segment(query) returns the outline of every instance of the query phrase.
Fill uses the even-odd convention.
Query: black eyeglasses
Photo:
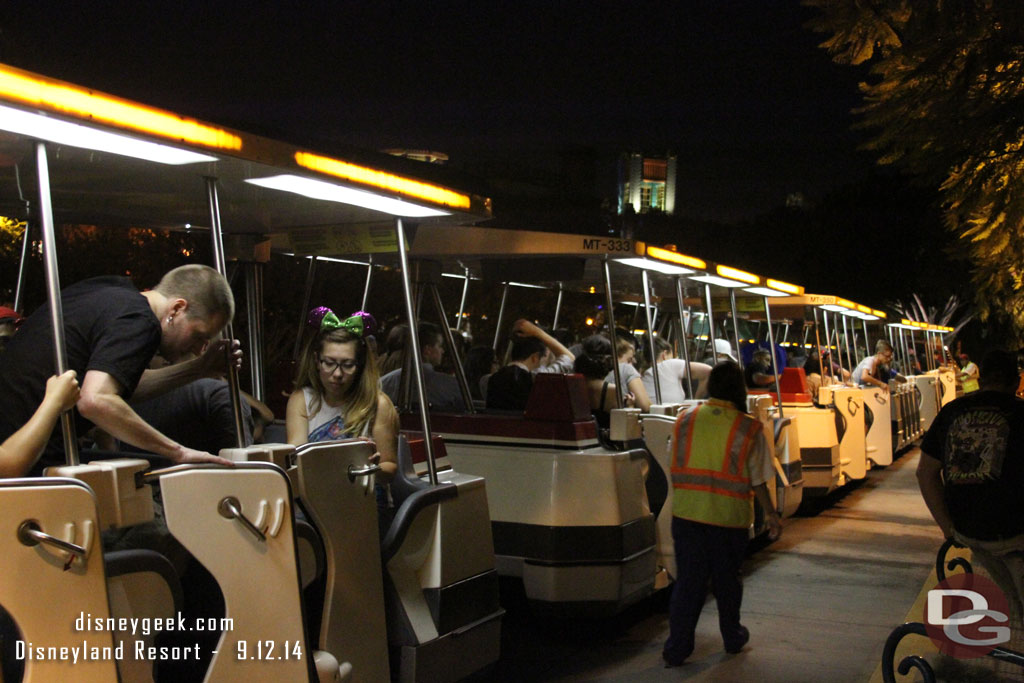
[[[339,362],[332,359],[319,358],[318,361],[320,366],[323,371],[330,374],[335,372],[339,368],[346,373],[350,373],[356,370],[359,366],[357,361],[348,359]]]

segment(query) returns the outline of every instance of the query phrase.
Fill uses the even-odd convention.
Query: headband
[[[359,337],[366,335],[372,335],[376,330],[376,322],[372,315],[363,311],[359,311],[342,320],[328,308],[322,306],[311,310],[308,320],[309,325],[318,327],[320,331],[343,329]]]

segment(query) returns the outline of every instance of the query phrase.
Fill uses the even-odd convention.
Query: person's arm
[[[944,484],[942,480],[942,462],[922,451],[916,472],[919,488],[923,498],[933,518],[947,539],[953,536],[953,524],[946,505],[944,495]]]
[[[399,429],[399,420],[397,412],[390,400],[386,395],[380,392],[378,396],[377,410],[371,434],[380,458],[381,471],[377,475],[378,480],[385,483],[393,479],[398,469],[397,460],[397,437]]]
[[[651,404],[650,398],[644,386],[641,378],[638,376],[630,380],[627,384],[627,388],[634,398],[634,406],[641,409],[642,412],[649,412]]]
[[[48,379],[44,399],[31,418],[19,429],[0,445],[0,478],[24,476],[35,463],[46,444],[61,413],[72,408],[79,397],[79,387],[74,370],[69,370],[59,376],[54,376]]]
[[[230,461],[211,454],[184,447],[163,434],[144,421],[120,395],[120,387],[116,379],[108,373],[97,370],[88,370],[82,383],[81,396],[77,404],[80,414],[115,438],[144,450],[166,458],[177,464],[200,462],[209,462],[231,465]]]
[[[774,541],[780,537],[782,530],[781,516],[773,507],[766,483],[762,483],[752,487],[758,501],[764,510],[769,530],[769,538]]]
[[[556,357],[567,356],[573,361],[576,357],[562,344],[556,339],[533,323],[524,319],[518,319],[513,326],[513,334],[519,334],[525,336],[531,336],[540,339],[544,344]]]
[[[286,409],[286,435],[287,443],[297,446],[307,443],[309,439],[308,418],[306,411],[304,392],[301,388],[297,388],[289,398]]]
[[[218,339],[209,343],[201,356],[161,368],[145,370],[132,396],[133,401],[141,402],[158,396],[168,391],[205,377],[220,377],[227,372],[227,356],[228,340]],[[239,341],[233,339],[231,346],[236,369],[240,368],[242,357]]]

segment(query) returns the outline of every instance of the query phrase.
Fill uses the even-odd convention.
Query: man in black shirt
[[[752,361],[744,370],[747,389],[762,389],[770,386],[774,384],[775,378],[771,371],[771,350],[760,348],[753,353]]]
[[[186,265],[168,272],[154,290],[140,293],[127,277],[100,277],[76,283],[61,291],[68,367],[76,371],[82,387],[75,418],[78,435],[96,425],[115,438],[178,463],[209,461],[227,463],[214,455],[182,446],[143,421],[128,404],[128,399],[145,400],[199,378],[225,371],[227,341],[210,342],[233,316],[234,304],[229,284],[214,269],[199,265]],[[42,400],[47,378],[56,373],[49,306],[45,304],[27,318],[0,357],[0,442],[25,423]],[[61,434],[56,429],[41,457],[31,471],[40,475],[44,467],[65,463]],[[173,362],[195,353],[198,357],[157,370],[146,369],[156,351]],[[240,352],[232,353],[236,365]]]
[[[1015,397],[1018,375],[1015,355],[995,350],[986,356],[981,367],[980,390],[953,401],[940,411],[923,441],[917,475],[921,492],[932,515],[944,534],[971,548],[973,555],[986,569],[1006,595],[1014,612],[1020,616],[1024,602],[1024,510],[1021,505],[1024,488],[1024,401]]]

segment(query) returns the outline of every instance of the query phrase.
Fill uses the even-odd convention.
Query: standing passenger
[[[676,421],[671,472],[674,491],[672,529],[678,572],[670,603],[670,634],[662,653],[667,666],[680,666],[693,651],[695,630],[706,596],[709,576],[718,606],[720,630],[727,653],[738,653],[749,640],[749,632],[740,622],[742,591],[740,568],[747,544],[749,527],[753,520],[751,490],[766,512],[770,538],[777,539],[781,532],[781,518],[772,506],[766,484],[774,475],[771,451],[760,422],[745,413],[746,391],[743,372],[736,363],[727,361],[714,366],[709,379],[709,401],[682,412]]]
[[[227,340],[211,341],[234,315],[234,301],[228,282],[212,268],[192,263],[166,273],[154,290],[140,293],[127,277],[98,277],[75,283],[61,291],[68,366],[81,378],[81,395],[77,404],[76,425],[78,434],[85,434],[94,424],[119,440],[178,463],[203,462],[230,463],[211,454],[187,448],[164,435],[141,419],[128,403],[128,399],[145,400],[200,377],[217,375],[225,370]],[[49,305],[43,305],[25,320],[0,357],[0,439],[5,439],[27,422],[42,401],[48,378],[56,373]],[[41,474],[44,467],[65,464],[62,434],[55,432],[31,472]],[[146,369],[157,350],[172,363],[193,353],[200,356],[160,370]],[[240,351],[232,354],[236,366],[240,361]]]
[[[707,394],[707,380],[712,367],[704,363],[694,362],[688,363],[684,360],[676,358],[670,344],[661,337],[654,337],[657,354],[657,363],[663,404],[679,403],[687,398],[704,398]],[[648,367],[643,373],[642,382],[649,397],[655,396],[652,367]],[[688,364],[694,389],[694,397],[688,397],[685,391]]]
[[[634,338],[627,333],[616,330],[616,354],[619,367],[619,372],[622,385],[621,390],[624,397],[630,393],[633,398],[633,405],[645,413],[650,410],[651,401],[650,396],[644,386],[641,374],[633,364],[636,353],[636,343]],[[615,382],[614,369],[605,377],[608,382]]]

